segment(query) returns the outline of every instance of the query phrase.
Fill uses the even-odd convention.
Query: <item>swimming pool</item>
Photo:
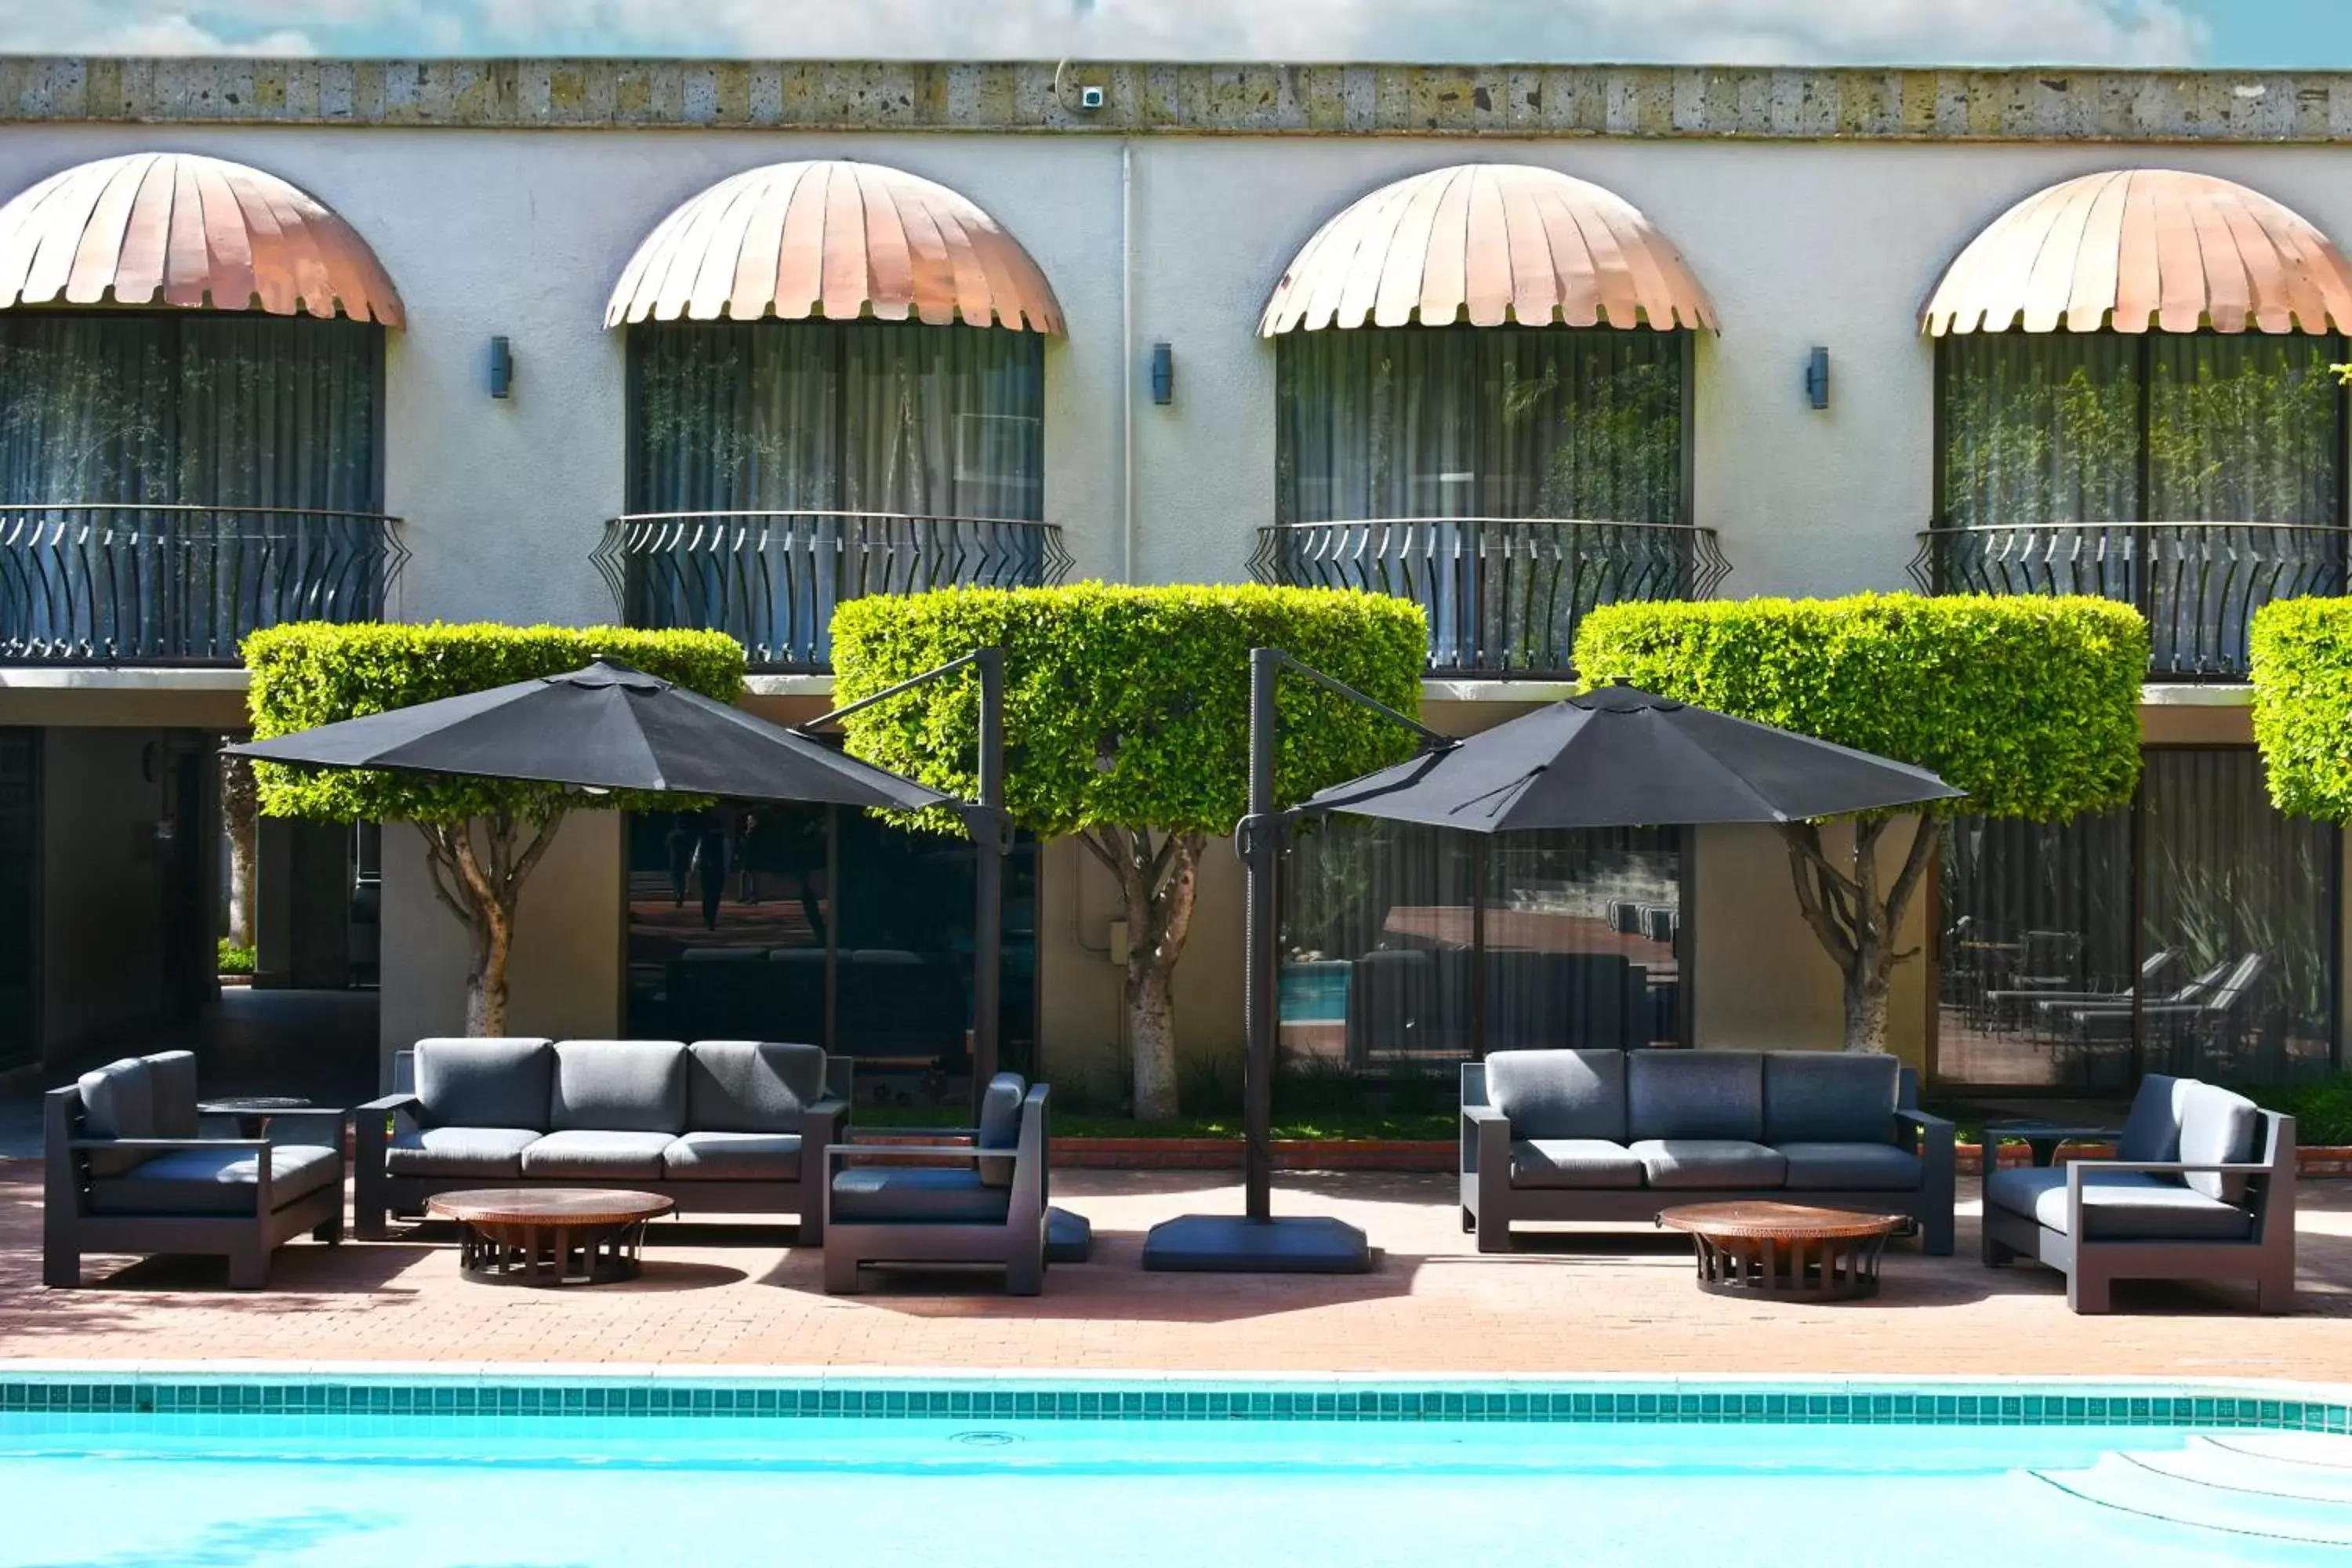
[[[0,1562],[15,1564],[479,1564],[793,1563],[1054,1568],[1102,1564],[1320,1564],[2117,1562],[2134,1565],[2342,1562],[2352,1546],[2352,1442],[2341,1395],[2219,1386],[1564,1382],[1312,1381],[660,1377],[0,1373]]]

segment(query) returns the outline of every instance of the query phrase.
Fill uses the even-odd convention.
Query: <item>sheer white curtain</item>
[[[0,642],[158,656],[226,656],[252,626],[309,615],[356,619],[380,613],[382,538],[373,522],[291,517],[277,508],[371,514],[381,510],[380,402],[383,328],[340,320],[128,311],[0,314],[0,503],[12,509],[0,521]]]
[[[828,655],[831,612],[841,597],[970,581],[976,561],[1030,547],[968,520],[1043,518],[1043,349],[1038,335],[999,329],[892,322],[763,322],[646,325],[632,329],[630,510],[634,512],[782,513],[780,517],[678,524],[660,562],[642,557],[633,609],[659,624],[724,626],[773,661],[822,663]]]

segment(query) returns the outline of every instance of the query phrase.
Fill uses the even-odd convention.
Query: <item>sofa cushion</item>
[[[810,1044],[744,1040],[705,1040],[688,1047],[686,1130],[741,1133],[799,1133],[805,1108],[824,1097],[826,1060],[823,1047]]]
[[[90,1187],[90,1211],[100,1214],[163,1215],[247,1215],[255,1214],[259,1158],[254,1150],[226,1148],[218,1150],[184,1150],[163,1153],[124,1174],[92,1181]],[[289,1143],[269,1147],[272,1210],[283,1208],[314,1192],[341,1180],[344,1166],[341,1150]]]
[[[385,1169],[393,1175],[428,1177],[515,1177],[520,1175],[520,1152],[544,1134],[536,1130],[490,1127],[446,1127],[403,1131],[385,1151]]]
[[[982,1097],[977,1130],[976,1146],[984,1151],[1004,1151],[1001,1156],[979,1158],[975,1163],[982,1183],[992,1187],[1010,1187],[1016,1163],[1013,1155],[1018,1147],[1022,1108],[1027,1087],[1017,1074],[1001,1073],[992,1078]]]
[[[1779,1148],[1791,1142],[1890,1144],[1894,1139],[1894,1112],[1899,1097],[1901,1064],[1896,1058],[1883,1054],[1822,1050],[1771,1052],[1763,1057],[1764,1142]]]
[[[2243,1211],[2187,1187],[2140,1173],[2086,1170],[2084,1197],[2088,1239],[2244,1240],[2251,1233],[2251,1217]],[[2000,1170],[1985,1184],[1985,1201],[1990,1205],[2031,1217],[2046,1228],[2064,1234],[2068,1225],[2066,1172],[2063,1168],[2015,1168]]]
[[[1532,1141],[1591,1140],[1622,1142],[1626,1136],[1625,1052],[1613,1049],[1499,1050],[1486,1058],[1487,1102],[1508,1118],[1515,1139]]]
[[[89,1138],[157,1138],[151,1068],[140,1058],[122,1058],[80,1075],[77,1082],[83,1106],[83,1135]],[[89,1151],[87,1166],[93,1177],[120,1174],[139,1165],[153,1156],[135,1151]]]
[[[470,1127],[547,1130],[553,1058],[551,1041],[537,1037],[446,1037],[419,1040],[414,1055],[415,1089],[424,1125],[436,1127]]]
[[[1009,1214],[1009,1190],[982,1184],[976,1170],[954,1167],[921,1167],[908,1165],[873,1165],[846,1168],[834,1176],[831,1217],[835,1222],[869,1223],[950,1223],[1003,1224]]]
[[[1787,1162],[1785,1185],[1791,1190],[1829,1191],[1916,1192],[1921,1184],[1921,1162],[1912,1152],[1880,1142],[1808,1142],[1780,1143],[1775,1146]]]
[[[155,1137],[170,1139],[192,1139],[200,1136],[195,1057],[188,1050],[176,1050],[152,1054],[141,1058],[148,1067]]]
[[[1779,1189],[1783,1185],[1788,1163],[1778,1151],[1744,1140],[1675,1138],[1635,1141],[1629,1151],[1642,1163],[1647,1185],[1660,1188],[1742,1190]]]
[[[713,1181],[798,1182],[803,1173],[803,1138],[797,1133],[694,1131],[680,1135],[666,1145],[662,1156],[663,1170],[668,1180]]]
[[[1513,1187],[1528,1189],[1637,1188],[1643,1184],[1643,1167],[1629,1149],[1614,1142],[1593,1139],[1516,1140],[1511,1145],[1510,1180]]]
[[[569,1129],[555,1131],[535,1140],[521,1151],[520,1169],[523,1176],[656,1180],[662,1175],[664,1155],[676,1135],[658,1131]]]
[[[1706,1049],[1643,1049],[1627,1053],[1627,1141],[1682,1140],[1760,1142],[1763,1136],[1763,1058],[1757,1052]]]
[[[2256,1134],[2262,1124],[2258,1108],[2247,1098],[2202,1081],[2183,1082],[2177,1101],[2181,1110],[2179,1159],[2185,1163],[2241,1163],[2254,1160]],[[2243,1203],[2248,1191],[2247,1175],[2191,1172],[2181,1178],[2189,1189],[2225,1204]]]
[[[659,1133],[674,1137],[687,1129],[687,1048],[683,1041],[637,1040],[564,1040],[556,1043],[548,1128],[551,1132],[585,1131]]]
[[[2116,1158],[2127,1162],[2174,1162],[2180,1159],[2180,1089],[2189,1081],[2166,1075],[2151,1074],[2143,1077],[2117,1142]]]

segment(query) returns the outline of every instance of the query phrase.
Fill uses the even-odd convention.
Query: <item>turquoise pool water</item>
[[[1930,1420],[1561,1419],[1365,1418],[1064,1419],[995,1411],[946,1416],[394,1414],[323,1407],[267,1412],[98,1398],[99,1408],[0,1409],[0,1563],[48,1565],[283,1564],[289,1568],[779,1563],[1039,1568],[1515,1564],[2090,1563],[2344,1563],[2352,1550],[2352,1436],[2275,1427],[2330,1425],[2326,1414],[2284,1422],[1937,1425]]]

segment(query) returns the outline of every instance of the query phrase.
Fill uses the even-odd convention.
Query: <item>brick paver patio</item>
[[[2352,1183],[2305,1184],[2302,1216],[2303,1307],[2291,1317],[2258,1319],[2237,1294],[2162,1285],[2117,1287],[2117,1316],[2081,1319],[2065,1310],[2060,1278],[2032,1267],[1990,1272],[1975,1261],[1974,1184],[1964,1182],[1959,1256],[1931,1261],[1905,1243],[1889,1249],[1884,1294],[1871,1304],[1803,1306],[1727,1300],[1695,1290],[1685,1240],[1644,1230],[1573,1233],[1512,1258],[1480,1258],[1459,1230],[1448,1177],[1289,1174],[1276,1193],[1279,1209],[1337,1213],[1363,1226],[1388,1256],[1371,1277],[1295,1279],[1144,1274],[1136,1265],[1142,1233],[1154,1220],[1188,1210],[1236,1210],[1241,1194],[1219,1173],[1076,1172],[1056,1179],[1056,1199],[1090,1215],[1099,1238],[1094,1264],[1052,1270],[1043,1298],[1011,1300],[975,1281],[899,1280],[856,1298],[825,1297],[817,1258],[756,1226],[657,1226],[645,1277],[633,1283],[550,1292],[465,1282],[448,1239],[286,1247],[266,1292],[229,1292],[216,1262],[85,1260],[86,1289],[53,1292],[38,1285],[39,1188],[32,1162],[0,1162],[0,1355],[61,1358],[673,1363],[1145,1370],[2245,1375],[2352,1382]]]

